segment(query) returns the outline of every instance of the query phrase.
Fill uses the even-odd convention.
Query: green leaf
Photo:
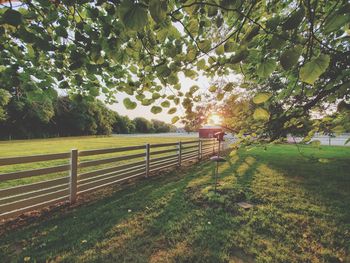
[[[199,86],[195,85],[194,85],[190,87],[189,93],[193,94],[194,93],[200,89]]]
[[[179,79],[177,75],[178,74],[172,74],[167,78],[167,82],[172,85],[176,85],[179,81]]]
[[[120,6],[119,9],[119,16],[121,20],[126,27],[136,31],[140,30],[148,23],[147,10],[139,3],[132,0],[124,0]]]
[[[218,93],[216,97],[217,100],[220,101],[224,98],[224,93]]]
[[[225,92],[231,92],[233,90],[234,86],[234,84],[233,83],[229,83],[225,85],[223,89]]]
[[[196,36],[198,35],[199,29],[199,25],[197,20],[195,19],[191,19],[187,26],[187,28],[191,34],[191,35]]]
[[[248,57],[249,53],[250,52],[246,49],[241,49],[243,50],[240,50],[234,55],[230,57],[229,62],[233,64],[239,63],[240,62],[244,60]]]
[[[286,41],[279,36],[277,35],[273,35],[273,36],[270,43],[270,48],[273,49],[279,49],[284,45]]]
[[[171,108],[170,108],[167,113],[170,114],[174,114],[177,110],[177,108],[175,107]]]
[[[259,65],[257,69],[257,75],[263,78],[265,78],[269,77],[274,70],[275,70],[276,66],[276,61],[272,59],[268,59],[260,64]]]
[[[216,54],[218,55],[222,55],[226,52],[225,51],[224,45],[221,45],[215,49]]]
[[[245,43],[249,42],[257,35],[258,35],[260,28],[258,25],[255,25],[249,29],[244,36],[241,42],[241,43]]]
[[[151,111],[153,114],[157,114],[161,112],[162,112],[162,108],[158,106],[152,106]]]
[[[213,93],[217,91],[217,86],[214,85],[209,88],[209,92]]]
[[[146,99],[143,99],[141,103],[143,106],[147,106],[151,105],[154,101],[153,99],[149,99],[145,98]]]
[[[125,98],[123,101],[123,103],[126,109],[127,109],[131,110],[136,108],[137,107],[137,103],[130,100],[130,98]]]
[[[211,48],[211,41],[207,39],[208,40],[203,40],[198,43],[199,48],[204,52],[206,53],[207,51],[208,53]]]
[[[224,45],[224,51],[227,52],[234,52],[235,50],[235,43],[230,41],[227,41]]]
[[[198,70],[205,70],[206,66],[206,62],[205,59],[202,59],[197,62],[197,66]]]
[[[198,11],[199,7],[199,5],[193,4],[195,1],[196,0],[187,0],[185,3],[185,5],[184,9],[189,15],[193,15],[194,14]]]
[[[213,17],[217,15],[218,11],[218,8],[214,6],[207,6],[207,12],[209,17]]]
[[[174,117],[173,117],[171,121],[173,125],[174,124],[177,122],[179,121],[177,120],[181,119],[177,116],[176,116]]]
[[[186,60],[191,62],[195,59],[197,55],[197,51],[195,49],[192,49],[188,50],[188,51],[186,55]]]
[[[166,65],[162,65],[158,67],[156,68],[158,69],[156,69],[158,73],[160,76],[165,78],[169,76],[171,73],[171,69]]]
[[[305,11],[302,5],[298,10],[292,13],[291,15],[282,25],[283,30],[290,30],[298,27],[299,25],[302,21],[305,15]]]
[[[152,95],[152,99],[155,100],[159,99],[161,96],[158,92],[154,92]]]
[[[253,99],[253,102],[256,104],[261,104],[267,101],[271,96],[271,94],[269,93],[261,93],[257,94]]]
[[[68,33],[66,29],[62,26],[60,26],[56,28],[55,31],[57,35],[63,37],[63,38],[67,38],[68,37]]]
[[[259,120],[266,121],[269,119],[270,115],[268,111],[262,108],[258,108],[254,110],[253,117],[255,120]]]
[[[321,144],[322,143],[318,140],[314,140],[310,142],[310,145],[315,148],[319,148]]]
[[[166,108],[170,107],[170,102],[166,100],[167,101],[163,101],[161,104],[162,107]]]
[[[339,15],[340,14],[335,14],[328,19],[327,19],[325,24],[324,27],[324,32],[327,34],[334,32],[338,30],[343,26],[350,21],[350,17],[349,14],[345,14]]]
[[[0,106],[5,106],[10,101],[11,95],[7,90],[1,89],[0,90]]]
[[[7,9],[3,15],[2,17],[3,23],[11,25],[16,27],[23,23],[23,19],[22,14],[16,10],[12,9]]]
[[[304,82],[313,85],[316,80],[325,72],[328,67],[330,61],[330,57],[329,55],[321,54],[318,58],[314,58],[303,66],[300,71],[300,80]]]
[[[345,132],[345,128],[341,125],[338,125],[331,130],[335,133],[337,134],[335,135],[339,135]]]
[[[149,9],[151,16],[156,23],[160,23],[164,21],[166,19],[167,11],[167,2],[163,0],[151,0],[149,4]]]
[[[297,64],[298,61],[302,51],[302,49],[300,46],[296,46],[296,47],[290,49],[283,52],[280,58],[280,63],[282,67],[284,70],[288,70],[292,68],[293,66]]]
[[[345,112],[350,111],[350,104],[347,103],[343,100],[339,102],[337,106],[337,111],[340,112]]]
[[[90,87],[89,90],[89,94],[94,97],[95,97],[99,96],[100,92],[98,87]]]
[[[193,79],[193,78],[197,77],[197,75],[196,71],[190,69],[186,69],[185,68],[184,73],[185,76]]]

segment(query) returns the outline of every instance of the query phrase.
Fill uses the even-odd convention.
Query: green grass
[[[148,137],[146,133],[144,137],[118,136],[95,136],[73,137],[67,137],[47,139],[20,140],[8,141],[0,141],[0,157],[30,155],[50,153],[57,153],[70,151],[70,150],[75,148],[81,150],[109,148],[138,145],[149,143],[163,143],[190,140],[194,140],[197,138],[179,137]]]
[[[68,152],[72,149],[84,150],[110,148],[143,145],[147,143],[153,144],[158,143],[165,143],[190,140],[194,140],[197,138],[179,137],[148,137],[145,134],[145,137],[131,137],[125,136],[105,137],[99,136],[73,137],[46,139],[23,140],[7,141],[0,141],[0,158],[5,157],[24,156],[57,153]],[[70,161],[67,159],[61,159],[63,160],[58,160],[6,166],[0,167],[0,174],[23,170],[36,169],[58,165],[66,164]],[[9,181],[0,183],[0,188],[10,187],[22,184],[26,184],[49,179],[65,176],[67,176],[67,172],[59,173]],[[92,156],[80,158],[80,161],[84,161],[119,156],[127,154],[133,154],[143,152],[145,150],[136,150],[136,151],[107,154],[96,156]],[[97,167],[80,169],[79,172],[85,172],[94,169],[98,169],[116,165],[115,163],[108,165],[102,165]],[[136,161],[142,160],[143,158],[135,159],[133,160]]]
[[[350,262],[350,148],[340,147],[302,148],[303,156],[299,154],[295,146],[289,145],[268,146],[266,152],[263,147],[250,149],[228,157],[228,161],[220,166],[220,175],[217,195],[213,191],[213,163],[204,162],[191,168],[137,182],[129,186],[117,187],[103,198],[79,207],[53,212],[49,218],[39,219],[25,227],[9,231],[0,238],[0,257],[3,262],[21,262],[27,256],[31,261],[88,262]],[[244,210],[235,204],[239,201],[249,201],[255,205],[251,210]]]

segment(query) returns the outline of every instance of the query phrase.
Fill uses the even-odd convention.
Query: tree
[[[2,89],[0,89],[0,122],[6,120],[7,117],[6,114],[5,106],[9,103],[11,95],[6,91]]]
[[[154,132],[154,128],[151,122],[146,119],[141,117],[138,117],[134,119],[135,127],[135,131],[138,133],[152,133]]]
[[[103,103],[98,100],[86,101],[81,96],[77,96],[72,100],[67,97],[59,97],[56,108],[56,113],[53,119],[59,136],[89,135],[108,134],[112,133],[112,127],[115,120],[113,113]]]
[[[176,131],[176,127],[172,125],[165,123],[165,122],[153,119],[151,121],[154,128],[154,132],[157,133],[163,133],[172,132]]]
[[[13,96],[15,90],[26,91],[28,86],[43,91],[56,85],[65,90],[95,97],[104,92],[107,102],[114,102],[116,93],[123,92],[133,97],[123,101],[127,108],[132,109],[137,106],[135,99],[142,105],[153,105],[151,111],[156,114],[169,107],[181,103],[188,112],[200,98],[196,85],[184,94],[181,90],[178,75],[181,71],[187,77],[195,79],[199,73],[215,79],[239,72],[244,77],[240,87],[245,88],[247,83],[255,83],[261,89],[251,91],[257,94],[263,92],[270,77],[275,76],[284,82],[277,99],[283,103],[281,115],[269,114],[269,103],[256,110],[256,116],[268,115],[279,120],[281,124],[302,116],[326,103],[336,103],[340,100],[349,101],[350,81],[350,58],[348,29],[350,4],[346,1],[315,1],[307,0],[297,1],[289,0],[265,2],[261,1],[198,1],[150,0],[96,1],[55,1],[45,1],[25,1],[21,8],[7,7],[1,8],[0,43],[0,87],[9,91]]]
[[[130,117],[125,116],[121,116],[117,113],[115,111],[115,121],[113,125],[113,132],[116,133],[121,134],[125,134],[134,133],[135,131],[135,125],[133,121],[128,118]]]
[[[54,103],[57,93],[53,93],[51,97],[46,94],[39,94],[27,93],[20,96],[14,96],[9,99],[5,108],[6,116],[6,120],[0,123],[0,137],[27,138],[31,138],[43,136],[44,137],[49,135],[49,123],[54,114]]]

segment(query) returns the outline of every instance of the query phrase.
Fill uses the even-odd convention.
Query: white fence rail
[[[83,193],[91,192],[99,189],[137,177],[148,177],[150,173],[173,167],[180,166],[184,162],[191,160],[199,160],[208,155],[218,152],[218,142],[214,140],[193,140],[182,142],[146,145],[81,151],[74,149],[67,153],[60,153],[30,156],[0,158],[0,167],[5,166],[18,165],[41,162],[54,161],[54,162],[66,160],[67,164],[61,164],[43,168],[17,171],[14,172],[0,173],[0,219],[15,217],[29,211],[40,209],[51,205],[68,202],[72,204],[76,202],[77,196]],[[63,176],[56,178],[28,184],[23,184],[8,188],[1,188],[1,183],[39,176],[47,175],[50,174],[58,174]],[[123,155],[102,158],[98,159],[99,155],[120,153]]]
[[[317,140],[320,141],[321,145],[336,146],[346,146],[350,147],[350,143],[345,144],[350,137],[350,133],[346,133],[338,135],[331,136],[318,133],[316,133],[313,137],[311,141]],[[289,143],[294,143],[294,139],[296,142],[300,142],[304,139],[300,137],[296,137],[288,136],[287,139]]]

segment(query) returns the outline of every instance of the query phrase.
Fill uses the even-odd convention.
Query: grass
[[[25,140],[5,141],[0,141],[0,158],[5,157],[23,156],[44,154],[68,152],[72,149],[84,150],[110,148],[130,146],[141,145],[148,143],[152,144],[159,143],[165,143],[190,140],[195,140],[195,138],[181,137],[148,137],[145,134],[145,137],[112,136],[112,137],[93,136],[44,139]],[[70,161],[62,159],[63,160],[58,160],[32,163],[6,166],[0,167],[0,174],[23,170],[36,169],[58,165],[66,164]],[[67,172],[59,173],[9,181],[0,183],[0,188],[6,188],[22,184],[26,184],[44,180],[65,176],[67,176]],[[112,157],[143,152],[145,150],[135,150],[137,151],[125,152],[80,158],[80,161],[95,160],[95,159]],[[97,167],[91,168],[80,169],[79,172],[85,172],[90,170],[103,168],[115,165],[114,163],[109,165],[102,165]],[[133,161],[143,160],[141,159],[134,159]]]
[[[303,156],[299,154],[295,146],[289,145],[275,145],[264,148],[253,148],[228,157],[228,161],[220,166],[220,174],[217,193],[213,193],[213,163],[203,162],[185,171],[181,170],[166,175],[139,181],[127,187],[117,187],[103,198],[79,207],[53,212],[49,218],[39,219],[25,227],[9,231],[0,238],[0,257],[3,262],[20,262],[26,259],[30,261],[85,262],[350,262],[350,148],[323,146],[319,149],[308,147],[302,147]],[[254,204],[253,209],[245,210],[237,206],[237,201],[247,201]]]

